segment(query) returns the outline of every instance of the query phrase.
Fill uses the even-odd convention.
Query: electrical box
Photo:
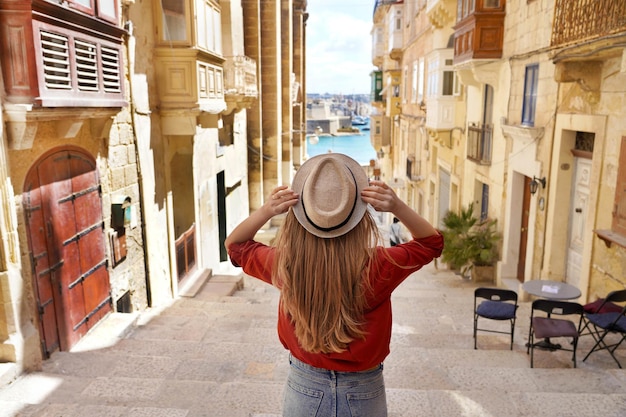
[[[110,236],[111,253],[113,260],[113,266],[115,266],[125,259],[127,255],[127,251],[125,231],[124,229],[116,230],[111,231]]]
[[[111,228],[118,230],[123,229],[130,224],[131,220],[131,198],[128,196],[119,196],[114,198],[111,207]]]

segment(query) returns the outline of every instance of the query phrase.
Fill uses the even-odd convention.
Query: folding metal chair
[[[536,299],[532,304],[529,335],[529,340],[527,346],[527,353],[530,353],[530,366],[534,368],[534,352],[535,348],[547,348],[551,351],[560,350],[569,351],[573,353],[572,358],[574,368],[576,368],[576,353],[578,340],[583,320],[584,310],[582,305],[578,303],[562,301],[541,299]],[[545,341],[554,338],[562,338],[560,337],[572,338],[571,349],[563,345],[550,343],[547,346]],[[578,324],[569,319],[557,318],[551,317],[554,315],[567,316],[574,315],[578,315]],[[546,316],[537,316],[536,311],[546,312]],[[542,341],[537,343],[533,342],[535,338],[542,339]]]
[[[593,328],[591,333],[596,342],[592,348],[582,361],[584,361],[594,352],[602,350],[607,350],[621,369],[622,367],[614,352],[622,343],[626,338],[626,306],[619,312],[612,312],[601,314],[590,314],[585,317]],[[619,338],[612,343],[606,341],[609,334],[616,334]]]
[[[516,318],[516,313],[518,306],[517,302],[518,298],[517,293],[511,290],[496,288],[491,288],[481,287],[475,289],[474,304],[474,329],[473,333],[474,341],[474,349],[477,349],[477,332],[480,331],[505,334],[510,334],[510,349],[513,350],[514,330]],[[510,331],[506,331],[482,328],[477,327],[479,318],[501,321],[510,321]],[[477,301],[483,299],[480,303]]]
[[[589,322],[587,319],[587,315],[594,314],[601,314],[613,312],[620,312],[624,307],[615,303],[626,302],[626,290],[616,290],[616,291],[609,292],[605,298],[600,298],[593,302],[584,305],[585,314],[584,319],[584,325],[580,333],[581,336],[591,334],[591,330],[589,327]]]

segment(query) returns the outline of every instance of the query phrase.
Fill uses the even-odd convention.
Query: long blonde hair
[[[377,226],[370,213],[366,212],[363,218],[356,227],[344,235],[333,238],[321,238],[309,233],[299,223],[290,209],[275,242],[276,252],[273,282],[281,291],[281,303],[283,312],[290,317],[295,327],[295,334],[302,348],[306,351],[314,353],[328,353],[344,351],[352,340],[365,337],[363,316],[366,305],[367,292],[371,289],[368,277],[369,269],[379,239]]]

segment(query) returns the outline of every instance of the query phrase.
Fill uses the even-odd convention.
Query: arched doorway
[[[105,241],[100,183],[94,159],[87,153],[77,148],[64,148],[50,151],[36,162],[27,175],[24,187],[23,202],[31,257],[34,275],[34,286],[40,318],[39,322],[43,353],[47,357],[57,349],[68,350],[92,327],[111,310],[110,285],[105,248]]]

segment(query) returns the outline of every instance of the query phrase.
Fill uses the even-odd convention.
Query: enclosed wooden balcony
[[[124,32],[121,28],[92,16],[78,13],[71,9],[40,0],[29,2],[0,2],[0,51],[3,55],[2,68],[8,103],[32,105],[36,108],[45,107],[121,107],[125,105],[123,86],[123,56],[122,43]]]
[[[26,1],[0,1],[0,53],[5,96],[4,107],[9,149],[29,149],[33,146],[39,122],[54,122],[58,137],[67,138],[74,137],[85,123],[91,123],[92,136],[106,137],[113,118],[126,104],[124,93],[123,29],[116,24],[117,16],[102,16],[94,6],[81,8],[80,13],[75,10],[78,2],[72,2],[68,7],[42,0]]]
[[[215,114],[219,113],[225,110],[223,62],[208,54],[203,54],[200,50],[189,48],[156,48],[155,57],[159,89],[160,107],[164,109],[193,110]]]
[[[471,60],[486,59],[498,59],[502,57],[505,13],[505,0],[460,0],[458,4],[457,23],[454,27],[454,65],[460,64]]]

